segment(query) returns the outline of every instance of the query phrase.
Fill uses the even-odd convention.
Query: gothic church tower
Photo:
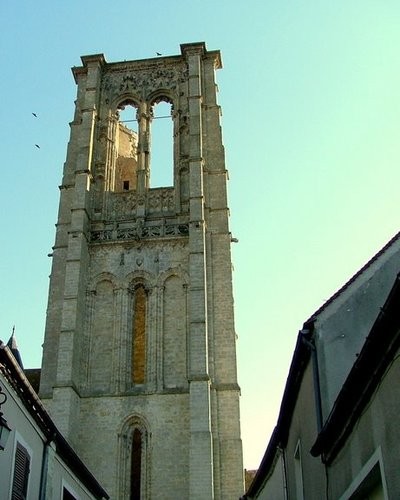
[[[62,181],[47,313],[40,395],[61,430],[113,499],[235,499],[244,492],[239,415],[239,388],[237,384],[230,245],[226,188],[227,178],[216,97],[215,69],[221,68],[220,51],[207,51],[204,43],[182,44],[181,55],[107,64],[103,55],[82,56],[82,66],[72,68],[77,86],[76,105]],[[164,164],[173,171],[173,186],[151,188],[153,109],[162,101],[171,105],[173,161]],[[120,120],[125,107],[135,108],[137,127],[134,131]]]

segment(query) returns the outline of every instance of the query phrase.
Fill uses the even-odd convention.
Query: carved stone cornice
[[[90,243],[104,243],[116,241],[123,242],[123,241],[160,238],[166,238],[187,237],[189,233],[189,225],[185,223],[166,223],[168,224],[148,225],[138,225],[134,224],[130,227],[114,229],[103,229],[99,230],[95,229],[90,232]]]
[[[181,83],[185,82],[188,77],[187,65],[183,62],[179,65],[176,64],[170,65],[164,61],[162,63],[155,61],[150,65],[147,63],[141,67],[140,64],[132,64],[127,63],[123,66],[119,65],[114,67],[110,65],[103,74],[102,83],[102,89],[105,96],[112,102],[120,95],[128,94],[135,95],[145,100],[153,93],[159,90],[168,90],[175,94]]]

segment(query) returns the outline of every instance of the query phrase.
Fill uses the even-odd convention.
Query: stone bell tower
[[[59,427],[113,499],[234,499],[243,493],[243,478],[233,308],[230,243],[226,186],[227,178],[216,97],[215,69],[221,68],[220,51],[207,51],[204,43],[181,44],[181,55],[107,64],[102,54],[82,57],[82,66],[72,68],[77,87],[76,105],[60,192],[60,201],[49,293],[40,394]],[[173,161],[165,160],[164,168],[173,170],[173,186],[151,188],[153,108],[163,101],[171,106]],[[136,131],[121,121],[121,115],[127,106],[135,110]]]

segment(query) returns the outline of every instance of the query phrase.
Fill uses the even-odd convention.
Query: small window
[[[17,442],[16,450],[15,453],[14,470],[11,500],[23,500],[27,498],[28,484],[30,468],[30,456],[27,450],[21,443]]]
[[[383,464],[381,448],[379,447],[361,469],[354,477],[353,481],[342,495],[339,500],[387,500],[389,497],[387,492],[387,488]]]
[[[381,472],[379,463],[378,461],[357,488],[355,492],[350,496],[350,500],[384,500],[386,497],[384,491]]]
[[[123,183],[123,189],[124,191],[128,191],[129,189],[129,180],[124,180]]]
[[[63,488],[62,500],[77,500],[75,496],[68,490],[64,487]]]

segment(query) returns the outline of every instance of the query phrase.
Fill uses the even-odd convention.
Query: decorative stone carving
[[[103,241],[112,240],[112,231],[110,230],[105,230],[101,231],[92,231],[90,237],[91,241]]]
[[[159,213],[170,213],[175,211],[175,193],[174,188],[158,188],[153,190],[149,190],[145,195],[139,195],[134,191],[115,193],[108,193],[108,218],[114,219],[118,213],[118,219],[130,219],[136,216],[136,210],[139,205],[146,205],[147,209],[147,213],[153,215]]]
[[[106,99],[113,100],[119,95],[129,93],[145,98],[157,90],[170,90],[175,91],[181,83],[187,81],[188,77],[188,70],[186,64],[176,65],[169,67],[166,65],[159,65],[155,62],[152,66],[148,64],[142,68],[138,64],[133,68],[126,65],[108,69],[102,80],[102,86],[103,92],[107,95]]]
[[[137,206],[137,199],[136,192],[131,191],[126,193],[114,193],[110,194],[110,198],[109,209],[111,213],[118,213],[119,216],[128,216],[134,214]]]
[[[132,239],[136,239],[137,237],[137,230],[134,226],[134,228],[122,229],[117,230],[117,234],[116,237],[118,240],[122,240],[126,239],[127,240]]]
[[[109,229],[101,230],[91,230],[90,237],[91,242],[120,241],[157,238],[170,237],[186,237],[189,233],[189,224],[163,224],[144,226],[141,224],[136,223],[132,227],[126,228],[120,228],[114,231]]]
[[[150,190],[147,197],[147,205],[148,213],[151,214],[159,212],[166,212],[173,211],[175,207],[174,204],[174,188],[164,188],[162,189]]]

